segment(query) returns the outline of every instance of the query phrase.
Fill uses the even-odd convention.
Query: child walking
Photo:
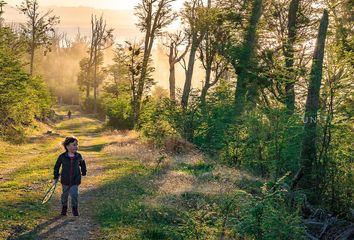
[[[65,216],[67,212],[68,206],[68,196],[70,195],[71,199],[72,213],[75,216],[79,216],[78,207],[78,187],[81,182],[81,175],[84,176],[86,175],[86,166],[85,162],[80,153],[77,152],[78,148],[78,139],[74,137],[66,137],[63,145],[66,151],[59,156],[54,167],[54,180],[58,182],[59,175],[59,171],[60,167],[62,168],[61,173],[62,192],[61,199],[62,208],[61,215]]]

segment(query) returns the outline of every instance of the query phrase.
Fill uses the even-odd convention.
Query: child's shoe
[[[62,216],[66,216],[68,207],[66,206],[62,206],[61,214]]]
[[[78,209],[78,207],[73,207],[72,210],[73,216],[79,216]]]

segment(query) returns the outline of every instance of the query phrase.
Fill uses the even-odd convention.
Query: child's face
[[[79,142],[75,141],[73,142],[68,145],[67,146],[68,152],[72,153],[76,153],[78,149],[78,143]]]

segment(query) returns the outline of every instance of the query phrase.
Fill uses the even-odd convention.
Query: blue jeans
[[[71,201],[71,206],[74,207],[78,207],[78,185],[71,185],[73,186],[66,185],[62,185],[62,191],[61,200],[62,206],[68,206],[68,198],[70,193]]]

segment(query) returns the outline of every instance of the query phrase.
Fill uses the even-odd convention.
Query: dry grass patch
[[[134,159],[139,159],[142,164],[152,167],[155,166],[169,165],[173,159],[168,155],[164,151],[154,147],[149,143],[140,139],[138,133],[134,131],[110,131],[105,138],[109,139],[109,141],[113,143],[103,148],[103,152],[107,153],[113,156],[117,156],[120,158]]]
[[[195,182],[196,182],[196,177],[185,172],[177,171],[168,171],[165,175],[157,181],[157,185],[159,186],[158,192],[162,194],[180,194],[184,192],[191,191],[193,190]]]

